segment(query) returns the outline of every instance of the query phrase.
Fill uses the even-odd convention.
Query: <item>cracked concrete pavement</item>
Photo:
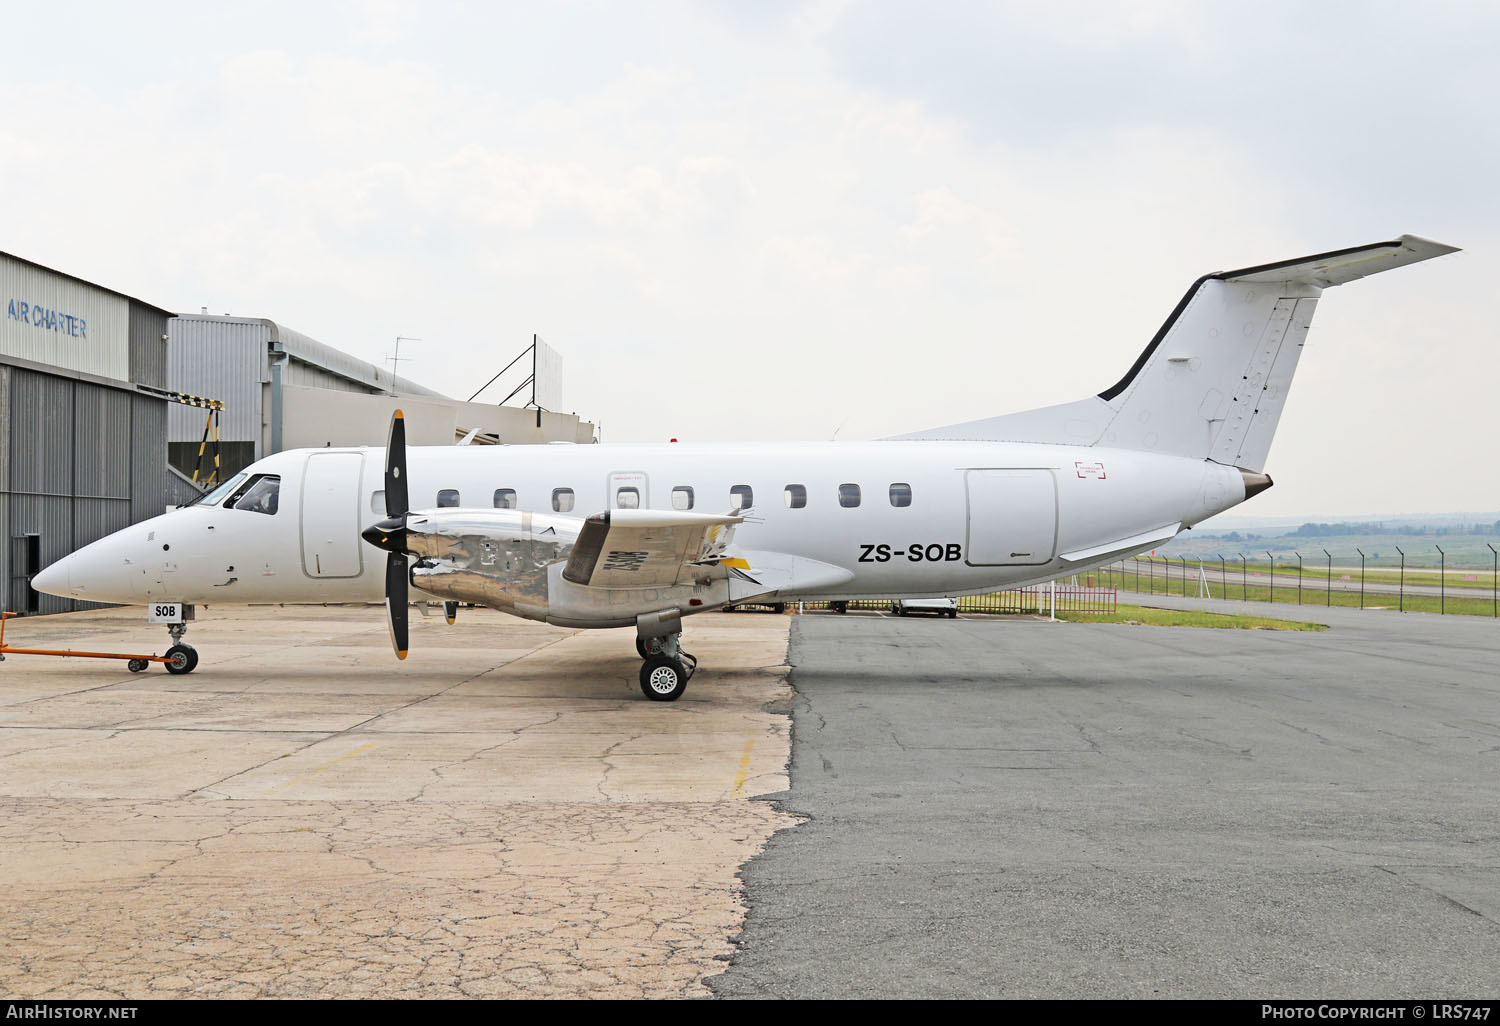
[[[130,674],[120,662],[11,656],[0,668],[0,993],[8,997],[659,997],[708,995],[702,979],[723,969],[745,915],[739,867],[795,819],[749,797],[787,790],[790,726],[786,616],[706,615],[689,620],[684,639],[703,667],[678,703],[650,703],[639,693],[630,631],[581,632],[528,623],[485,610],[462,610],[457,626],[413,617],[412,656],[402,664],[391,655],[379,607],[226,608],[201,611],[187,637],[203,658],[193,675]],[[165,631],[143,623],[137,610],[107,610],[13,621],[6,634],[12,645],[130,651],[164,650]]]

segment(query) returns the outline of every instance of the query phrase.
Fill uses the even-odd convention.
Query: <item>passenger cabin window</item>
[[[500,509],[517,509],[517,495],[514,489],[502,488],[494,490],[493,497],[493,507]]]
[[[848,508],[858,507],[861,502],[861,490],[857,484],[847,483],[839,485],[839,501],[841,507]]]
[[[371,504],[370,503],[372,512],[383,515],[386,513],[385,498],[385,493],[382,489],[372,493]]]
[[[912,493],[911,486],[907,483],[892,483],[889,487],[889,500],[892,507],[907,507],[911,505],[912,499]]]
[[[280,475],[256,475],[235,492],[225,504],[226,508],[256,512],[274,516],[278,510]]]
[[[691,510],[694,506],[694,491],[693,487],[680,485],[673,488],[671,495],[673,509],[681,511]]]
[[[732,506],[741,509],[747,509],[753,507],[753,491],[750,485],[739,484],[734,486],[730,489],[731,501]]]
[[[807,501],[807,491],[805,486],[800,484],[787,484],[784,491],[784,503],[787,508],[797,509],[805,508]]]
[[[570,512],[574,509],[575,496],[574,491],[569,488],[557,488],[552,491],[552,509],[556,512]]]
[[[438,490],[438,508],[441,509],[445,506],[458,506],[458,488],[442,488]]]
[[[617,489],[615,507],[621,509],[638,509],[640,505],[640,491],[634,487],[621,487]]]

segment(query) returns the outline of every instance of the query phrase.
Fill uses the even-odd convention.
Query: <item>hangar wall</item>
[[[162,512],[166,469],[166,402],[137,390],[134,384],[165,385],[168,312],[61,272],[0,252],[0,439],[0,597],[6,609],[18,612],[59,612],[92,605],[38,594],[28,587],[31,575],[58,558],[109,533]]]

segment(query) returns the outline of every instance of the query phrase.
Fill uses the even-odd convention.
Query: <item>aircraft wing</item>
[[[565,579],[575,584],[604,588],[665,587],[684,582],[692,575],[692,568],[720,561],[727,548],[735,528],[744,518],[737,515],[718,515],[671,511],[621,509],[597,514],[586,519],[563,573]]]

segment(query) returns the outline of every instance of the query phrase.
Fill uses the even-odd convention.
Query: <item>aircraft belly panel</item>
[[[1045,564],[1053,558],[1057,535],[1057,504],[1056,487],[1052,472],[1044,469],[974,469],[966,472],[968,522],[966,560],[970,566],[1024,566]]]

